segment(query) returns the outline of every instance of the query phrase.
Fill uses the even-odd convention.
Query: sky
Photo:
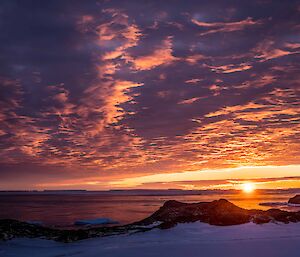
[[[155,1],[136,0],[74,1],[59,0],[47,1],[32,1],[1,0],[0,8],[0,190],[33,189],[67,189],[164,188],[196,189],[201,188],[232,188],[249,180],[261,188],[279,188],[300,187],[300,87],[299,83],[300,23],[300,1],[255,0],[251,1],[192,0],[186,1],[173,0]]]

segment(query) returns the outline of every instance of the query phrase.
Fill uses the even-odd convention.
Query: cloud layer
[[[300,51],[299,22],[300,6],[298,1],[253,1],[247,2],[219,1],[164,1],[160,3],[152,1],[72,1],[72,5],[67,1],[53,1],[46,3],[19,1],[2,1],[0,5],[1,54],[0,75],[0,174],[1,186],[34,187],[39,184],[58,183],[80,179],[88,181],[92,178],[100,183],[111,180],[150,174],[245,166],[285,165],[300,164],[300,114],[299,55]]]

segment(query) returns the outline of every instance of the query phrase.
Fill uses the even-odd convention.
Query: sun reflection
[[[255,185],[252,183],[245,183],[243,184],[242,185],[242,190],[247,193],[250,193],[254,191],[255,189]]]

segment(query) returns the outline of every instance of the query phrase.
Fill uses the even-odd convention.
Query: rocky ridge
[[[291,204],[300,204],[300,195],[297,195],[289,199],[288,203]]]

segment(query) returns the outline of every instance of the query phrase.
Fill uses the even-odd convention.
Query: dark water
[[[287,202],[289,198],[295,195],[295,193],[253,193],[249,194],[241,192],[225,194],[212,193],[199,195],[177,195],[161,196],[123,195],[104,195],[100,193],[64,193],[48,194],[28,193],[16,194],[0,193],[0,219],[9,218],[27,221],[40,221],[46,225],[60,227],[72,227],[74,221],[81,219],[93,219],[103,217],[109,218],[118,221],[122,224],[128,223],[142,219],[148,216],[158,209],[166,200],[176,200],[186,202],[210,201],[222,198],[227,199],[239,206],[245,208],[267,209],[272,208],[267,206],[260,206],[259,203],[264,202]],[[300,207],[293,207],[285,205],[275,207],[292,211],[300,210]]]

